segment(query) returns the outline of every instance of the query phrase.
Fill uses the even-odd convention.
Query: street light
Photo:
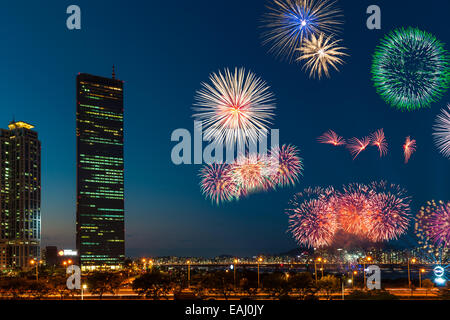
[[[236,290],[236,272],[237,266],[236,268],[238,261],[239,263],[238,259],[234,259],[234,263],[233,267],[234,273],[234,287]]]
[[[87,285],[85,284],[83,284],[81,288],[81,300],[84,300],[84,290],[88,289],[87,288]]]
[[[257,260],[258,272],[258,288],[260,288],[260,264],[263,260],[262,256],[261,258],[260,256]]]
[[[188,266],[188,286],[190,289],[190,266],[191,262],[190,260],[186,260],[188,261],[186,262]]]
[[[422,285],[421,274],[426,272],[426,270],[422,268],[422,269],[419,270],[419,280],[420,288],[422,288]]]
[[[410,290],[411,288],[411,283],[410,268],[410,263],[414,263],[412,264],[416,263],[416,259],[415,258],[409,259],[408,257],[408,286]]]
[[[365,288],[366,284],[366,270],[365,272],[366,267],[364,266],[366,266],[366,262],[370,262],[372,261],[372,257],[368,256],[364,258],[363,263],[363,267],[364,283],[363,285]]]
[[[314,262],[315,272],[315,278],[316,286],[318,281],[317,272],[317,262],[321,262],[322,260],[322,258],[321,257],[317,258]]]
[[[36,261],[36,259],[32,259],[31,261],[30,259],[30,263],[33,267],[35,264],[36,270],[36,281],[38,281],[38,268],[39,264],[42,264],[42,260]]]
[[[352,284],[352,289],[354,286],[354,276],[358,274],[358,273],[355,269],[352,273],[352,280],[351,278]]]
[[[328,262],[327,261],[325,258],[322,262],[321,273],[322,279],[324,276],[324,263]]]
[[[149,260],[150,268],[151,273],[153,269],[153,265],[154,261],[151,259]]]

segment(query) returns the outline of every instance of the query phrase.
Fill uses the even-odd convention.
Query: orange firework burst
[[[340,226],[344,231],[361,236],[367,236],[369,223],[367,216],[370,209],[369,203],[370,195],[370,190],[367,186],[360,184],[351,184],[347,187],[344,187],[344,192],[339,197],[338,202],[336,207]]]
[[[341,137],[332,130],[329,130],[317,139],[320,142],[318,143],[329,144],[336,146],[346,145],[345,144],[345,139]]]
[[[267,190],[273,186],[270,176],[271,171],[267,159],[262,158],[257,155],[250,155],[246,156],[240,156],[233,165],[232,172],[234,179],[239,187],[239,191],[241,195],[245,195],[251,192],[261,190]]]
[[[370,138],[366,137],[365,137],[361,139],[355,138],[350,139],[347,145],[347,148],[351,151],[349,152],[353,155],[353,159],[356,159],[360,153],[366,149],[370,143]]]
[[[370,136],[372,146],[376,146],[378,148],[380,153],[380,157],[384,156],[387,154],[388,150],[388,145],[386,141],[385,136],[383,129],[379,129]]]
[[[416,140],[410,140],[412,139],[408,136],[406,139],[405,143],[403,146],[404,151],[405,163],[409,163],[408,162],[411,156],[416,150]]]

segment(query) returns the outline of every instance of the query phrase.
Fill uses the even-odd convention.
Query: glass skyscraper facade
[[[33,126],[24,122],[10,122],[8,130],[0,128],[0,269],[28,268],[32,259],[38,260],[40,256],[41,226],[41,146],[37,132],[33,131]]]
[[[109,269],[119,269],[124,261],[125,248],[124,239],[124,161],[123,152],[124,148],[123,129],[123,82],[114,78],[107,78],[86,74],[78,74],[77,79],[77,112],[76,117],[77,159],[77,248],[82,270]]]

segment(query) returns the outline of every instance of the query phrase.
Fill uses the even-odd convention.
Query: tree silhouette
[[[94,272],[88,275],[87,280],[87,284],[90,292],[99,296],[101,300],[103,296],[106,292],[107,293],[115,294],[118,289],[119,289],[122,282],[122,278],[119,274],[115,273],[103,272]]]
[[[170,280],[169,275],[158,270],[151,271],[153,272],[146,273],[135,279],[132,284],[132,289],[141,296],[143,296],[147,298],[158,299],[162,297],[166,297],[169,293],[172,286]]]

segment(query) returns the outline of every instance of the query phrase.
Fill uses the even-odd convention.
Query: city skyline
[[[394,28],[406,25],[417,26],[432,33],[449,47],[450,34],[445,25],[445,14],[450,4],[444,4],[430,16],[421,15],[404,1],[384,4],[382,31],[366,30],[364,15],[368,2],[349,5],[348,1],[339,1],[345,12],[345,43],[351,54],[346,64],[330,80],[310,81],[299,66],[276,61],[260,43],[260,18],[265,8],[258,0],[243,4],[235,0],[226,5],[200,1],[190,5],[181,4],[173,10],[168,4],[160,4],[152,11],[143,3],[137,11],[115,1],[108,8],[100,4],[83,3],[83,28],[77,35],[60,27],[61,22],[51,18],[58,10],[58,5],[48,7],[50,11],[37,18],[32,14],[40,9],[39,4],[30,4],[25,11],[17,4],[12,4],[1,13],[5,22],[17,27],[16,35],[6,35],[6,41],[12,44],[0,56],[9,63],[5,71],[8,84],[4,86],[5,110],[0,117],[0,123],[8,123],[14,117],[34,124],[43,143],[42,184],[42,244],[75,249],[76,176],[75,115],[73,106],[76,96],[73,79],[80,71],[107,77],[113,64],[120,79],[126,79],[125,114],[125,173],[127,256],[156,256],[169,255],[192,256],[212,256],[219,254],[252,255],[261,252],[284,252],[297,246],[286,231],[288,222],[284,211],[293,194],[309,186],[341,186],[347,183],[386,180],[406,188],[413,198],[412,213],[416,214],[421,206],[432,199],[448,201],[449,180],[448,160],[441,156],[433,145],[431,127],[435,117],[450,100],[449,92],[429,109],[407,113],[390,109],[377,95],[370,80],[371,55],[380,38]],[[170,160],[170,151],[174,145],[170,140],[170,134],[177,128],[193,129],[192,108],[195,92],[211,73],[227,67],[245,67],[266,80],[276,95],[277,111],[273,126],[280,129],[280,142],[298,145],[306,170],[297,186],[264,194],[259,194],[219,207],[204,199],[198,184],[199,166],[174,166]],[[391,147],[388,156],[380,160],[376,149],[363,153],[354,162],[348,152],[331,149],[316,143],[316,138],[331,128],[345,137],[362,136],[383,127]],[[412,135],[419,147],[406,166],[403,161],[402,147],[405,137]],[[414,244],[412,230],[402,241]],[[174,18],[186,27],[166,24]],[[31,25],[40,25],[37,35]],[[234,17],[237,23],[232,23],[225,17]],[[395,15],[401,9],[402,16]]]

